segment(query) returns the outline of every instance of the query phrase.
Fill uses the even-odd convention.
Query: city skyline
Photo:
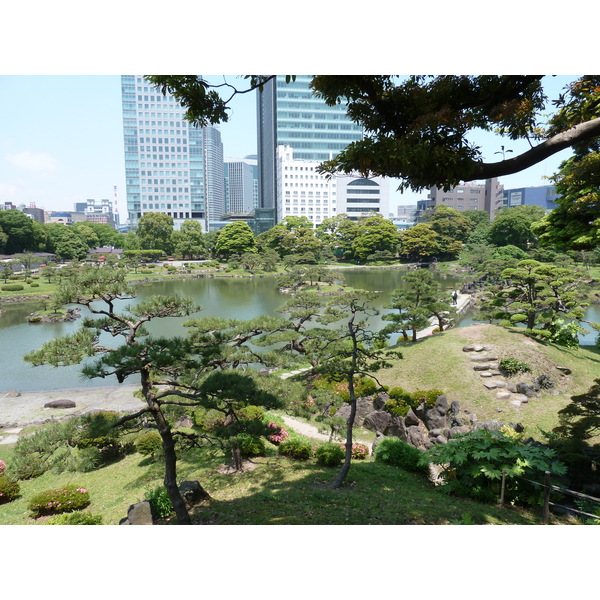
[[[74,204],[89,199],[113,198],[116,185],[119,214],[126,215],[125,175],[120,84],[120,76],[104,75],[5,75],[0,77],[0,202],[28,206],[32,203],[46,210],[73,210]],[[234,98],[229,122],[220,125],[225,158],[240,158],[257,153],[256,114],[256,100],[253,94]],[[505,188],[513,188],[546,185],[550,182],[542,178],[551,176],[571,151],[565,150],[535,166],[515,175],[499,178]],[[392,182],[390,186],[390,212],[399,204],[412,204],[427,197],[428,190],[400,194]],[[490,151],[501,143],[490,134],[478,133],[472,140]],[[554,98],[570,77],[547,78],[549,96]],[[518,153],[528,148],[526,140],[506,141],[505,149]],[[206,76],[211,83],[223,81],[222,76]],[[227,81],[234,84],[243,82],[234,76],[227,76]],[[494,156],[485,156],[488,161],[499,159]]]

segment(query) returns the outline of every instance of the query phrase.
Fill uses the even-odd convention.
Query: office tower
[[[321,161],[313,160],[296,160],[294,149],[290,146],[279,146],[278,151],[277,176],[278,187],[277,195],[280,200],[277,205],[277,222],[288,216],[300,216],[307,217],[316,227],[326,218],[336,216],[337,212],[336,190],[337,186],[336,178],[328,178],[316,171]]]
[[[389,208],[389,180],[383,177],[366,178],[358,177],[341,176],[335,178],[337,182],[337,214],[346,214],[350,218],[355,220],[362,216],[371,212],[377,212],[387,219]]]
[[[214,196],[214,209],[218,211],[219,202],[224,202],[222,168],[219,176],[219,146],[222,160],[222,147],[220,143],[220,133],[213,127],[201,128],[190,124],[183,119],[185,110],[169,93],[165,96],[140,75],[125,75],[121,77],[124,137],[127,207],[130,227],[135,228],[141,216],[147,212],[161,212],[173,217],[176,230],[187,219],[201,220],[204,230],[208,230],[208,209]]]
[[[278,184],[277,179],[278,146],[288,146],[292,148],[295,159],[317,162],[327,160],[336,155],[351,142],[362,139],[362,128],[347,117],[344,105],[329,106],[322,100],[312,95],[309,86],[312,76],[296,76],[295,81],[286,82],[285,76],[278,76],[265,84],[263,91],[258,93],[257,100],[258,155],[260,208],[274,208],[276,214],[282,214],[281,199],[277,197]]]
[[[224,171],[225,177],[225,198],[226,212],[230,214],[249,214],[255,207],[255,180],[254,175],[255,165],[249,164],[245,159],[226,159]]]
[[[217,127],[207,127],[203,129],[204,141],[205,194],[207,201],[207,206],[208,220],[216,220],[220,219],[226,211],[224,174],[224,169],[223,146],[220,133]]]

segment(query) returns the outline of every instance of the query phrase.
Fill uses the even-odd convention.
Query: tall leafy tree
[[[241,255],[247,252],[257,252],[257,247],[255,238],[252,230],[247,223],[240,221],[229,223],[218,232],[214,244],[214,253],[220,257],[227,258],[233,255]]]
[[[152,249],[161,250],[167,254],[172,253],[172,236],[174,229],[174,223],[173,218],[164,213],[157,213],[149,212],[142,215],[140,219],[135,233],[139,240],[141,249]]]
[[[202,231],[202,226],[199,221],[191,220],[185,220],[179,231],[174,231],[172,235],[172,240],[175,253],[179,254],[186,258],[190,259],[195,257],[202,256],[206,251],[206,247]]]
[[[388,252],[395,256],[397,254],[399,242],[399,235],[398,230],[392,222],[380,215],[368,217],[360,221],[358,227],[358,234],[354,239],[352,243],[352,252],[355,257],[364,260],[370,255],[377,252]]]
[[[419,223],[414,226],[400,233],[400,239],[401,243],[400,252],[401,257],[409,260],[418,262],[441,258],[449,249],[443,246],[441,237],[433,228],[430,223]],[[460,251],[460,245],[459,243],[456,252]]]
[[[24,212],[14,209],[0,211],[0,228],[3,234],[7,236],[4,243],[4,252],[7,254],[15,254],[30,251],[36,252],[43,250],[46,239],[44,227],[29,217]]]
[[[497,246],[512,245],[525,250],[537,241],[533,229],[533,224],[543,218],[545,211],[540,206],[525,206],[525,205],[502,209],[491,224],[487,234],[489,241]]]

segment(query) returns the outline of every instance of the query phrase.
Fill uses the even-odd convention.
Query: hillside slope
[[[534,339],[524,335],[517,329],[506,329],[495,325],[478,324],[465,327],[452,329],[426,338],[414,344],[398,346],[404,357],[391,368],[380,372],[378,378],[385,385],[402,387],[408,391],[433,388],[443,390],[449,401],[457,400],[465,411],[475,413],[479,420],[494,418],[504,422],[522,423],[531,437],[540,437],[539,429],[548,430],[558,424],[557,412],[569,402],[571,395],[581,393],[590,387],[594,378],[600,376],[600,352],[586,348],[570,349]],[[484,385],[485,379],[473,369],[473,364],[463,350],[464,345],[480,344],[490,348],[489,352],[501,358],[514,357],[528,364],[531,368],[531,372],[503,378],[508,384],[522,381],[529,383],[543,373],[555,384],[552,389],[540,392],[540,397],[531,398],[519,408],[511,405],[509,401],[496,399],[497,390],[488,390]],[[556,366],[568,367],[572,373],[566,376]]]

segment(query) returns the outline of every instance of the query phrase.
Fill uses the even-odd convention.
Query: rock
[[[472,362],[489,362],[490,359],[486,356],[482,355],[472,355],[474,356],[469,356],[468,359]]]
[[[475,352],[480,352],[486,349],[485,348],[485,347],[481,345],[477,345],[473,348]]]
[[[524,432],[525,429],[523,425],[520,422],[516,424],[510,423],[509,424],[514,430],[516,433],[520,433]]]
[[[561,366],[556,366],[557,371],[558,370],[565,375],[570,375],[572,372],[569,368]]]
[[[513,407],[518,408],[522,407],[521,406],[521,402],[518,400],[511,400],[510,403]]]
[[[127,517],[121,520],[119,524],[122,525],[153,525],[153,520],[151,510],[151,506],[149,501],[145,501],[131,505],[128,510]]]
[[[436,437],[435,440],[436,443],[445,444],[447,443],[447,439],[442,435],[440,435]]]
[[[451,416],[457,416],[460,410],[460,405],[458,401],[455,400],[451,402],[450,411],[449,411]]]
[[[397,437],[403,441],[407,441],[407,431],[404,419],[400,416],[392,416],[388,426],[386,428],[383,433],[387,436]]]
[[[423,434],[425,433],[423,428],[416,426],[411,426],[407,428],[407,443],[417,448],[424,448],[425,444],[426,436]]]
[[[536,392],[533,386],[524,382],[520,382],[516,384],[516,391],[518,394],[522,394],[528,397],[532,397],[536,396]]]
[[[483,372],[479,372],[479,375],[484,378],[487,378],[492,377],[492,373],[489,371],[481,371]]]
[[[44,408],[56,408],[61,409],[72,408],[76,407],[76,403],[74,401],[66,399],[60,399],[58,400],[54,400],[44,404]]]
[[[535,381],[539,388],[544,389],[550,389],[554,387],[554,384],[550,378],[546,374],[542,374],[538,377],[537,377]]]
[[[502,423],[495,419],[491,419],[493,420],[483,421],[477,422],[473,424],[473,431],[484,429],[488,431],[496,431],[501,429]]]
[[[11,391],[7,393],[5,397],[12,398],[21,396],[21,393],[18,391]]]
[[[191,428],[195,425],[192,419],[189,415],[183,415],[176,420],[173,427],[176,429],[181,428]]]
[[[489,354],[491,355],[487,355],[487,360],[490,361],[499,361],[499,357],[496,355],[495,355]]]
[[[517,392],[516,385],[514,384],[508,384],[507,386],[507,390],[512,393],[516,393]]]
[[[491,368],[490,367],[489,363],[481,363],[473,366],[473,370],[476,371],[487,371]]]
[[[498,391],[496,395],[496,399],[502,400],[506,400],[511,398],[511,394],[507,391],[501,390],[502,391]]]
[[[470,431],[470,427],[465,425],[460,425],[462,426],[455,426],[450,428],[447,438],[450,439],[460,434],[467,433]]]
[[[179,486],[180,493],[184,501],[188,507],[193,506],[207,499],[210,499],[210,495],[208,494],[197,480],[188,480],[182,482]]]
[[[475,347],[472,345],[466,345],[462,347],[463,352],[470,352],[474,351]]]
[[[377,432],[376,437],[371,447],[371,455],[374,456],[375,454],[376,448],[377,446],[386,436],[381,433]]]
[[[419,425],[421,421],[420,420],[411,408],[410,407],[407,414],[404,419],[405,425],[408,427],[413,426],[417,426]]]
[[[379,393],[373,402],[373,406],[378,410],[381,410],[389,399],[389,395],[386,393]]]
[[[436,436],[442,435],[442,429],[438,428],[429,431],[429,436],[433,438],[438,437]]]
[[[363,426],[371,431],[375,432],[379,432],[383,433],[386,429],[390,423],[392,417],[389,412],[378,410],[370,412],[364,419],[363,422]]]
[[[497,383],[495,381],[491,380],[489,381],[484,382],[484,386],[488,389],[491,390],[496,388],[497,387]]]

